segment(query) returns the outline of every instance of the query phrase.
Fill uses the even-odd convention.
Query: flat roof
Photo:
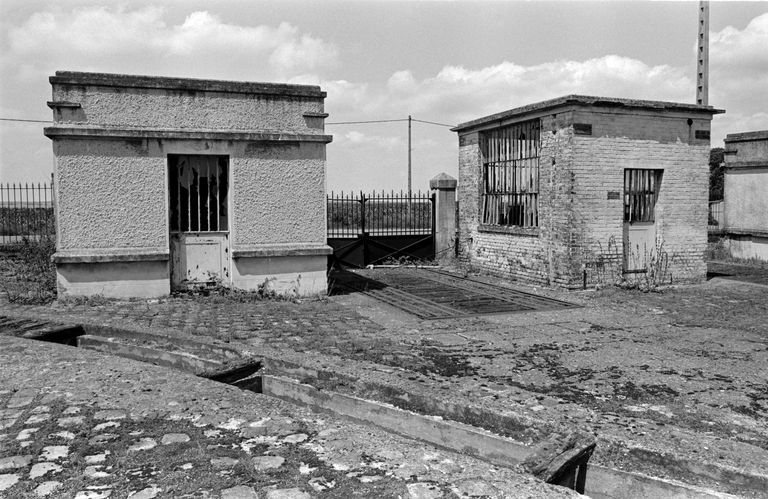
[[[55,76],[49,76],[50,84],[89,85],[123,88],[137,88],[216,92],[294,96],[323,98],[327,95],[319,86],[276,83],[250,82],[153,76],[99,73],[64,71],[56,71]]]
[[[450,130],[459,132],[492,122],[513,118],[572,105],[598,107],[625,108],[651,110],[659,110],[682,111],[713,114],[725,113],[723,109],[716,109],[711,106],[670,102],[590,96],[572,94],[512,109],[459,124]]]
[[[725,142],[744,141],[768,140],[768,130],[764,130],[760,131],[744,132],[728,134],[724,140]]]

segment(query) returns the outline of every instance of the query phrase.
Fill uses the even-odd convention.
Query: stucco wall
[[[742,133],[730,134],[725,138],[725,159],[724,198],[725,230],[746,234],[753,234],[768,238],[768,130]]]
[[[316,87],[276,85],[273,91],[269,85],[199,80],[137,77],[133,76],[67,73],[60,72],[53,78],[53,102],[71,102],[80,104],[80,108],[68,111],[61,108],[56,121],[84,125],[93,124],[110,127],[176,128],[195,129],[288,131],[312,134],[323,134],[322,122],[303,116],[307,113],[323,113],[323,93]],[[162,88],[145,88],[154,85]],[[182,86],[174,89],[174,84]]]
[[[168,155],[212,155],[229,157],[228,202],[230,245],[226,252],[236,270],[259,269],[265,274],[238,273],[236,283],[249,287],[273,278],[280,282],[302,282],[301,294],[318,293],[324,289],[324,269],[318,270],[329,248],[325,244],[325,145],[331,138],[323,133],[323,93],[318,87],[290,85],[210,81],[83,73],[59,73],[51,78],[55,126],[44,129],[54,143],[57,226],[57,264],[63,293],[87,294],[103,292],[112,296],[142,295],[141,280],[146,281],[147,296],[161,294],[168,289],[169,222],[168,203]],[[152,277],[138,278],[126,268],[153,268]],[[290,262],[296,268],[279,267],[279,276],[272,276],[272,261]]]
[[[237,158],[232,167],[234,229],[232,238],[234,247],[264,244],[309,242],[324,243],[326,238],[325,160],[324,145],[292,143],[284,144],[255,144],[246,146],[243,157]]]
[[[54,153],[56,160],[55,185],[56,190],[58,250],[69,251],[78,249],[137,248],[168,250],[166,164],[165,158],[156,154],[150,157],[148,149],[139,142],[88,140],[55,140]]]

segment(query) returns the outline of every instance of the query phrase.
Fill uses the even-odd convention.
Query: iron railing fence
[[[10,244],[21,243],[24,239],[33,240],[55,236],[55,230],[53,200],[53,185],[46,183],[17,183],[0,184],[0,244]]]
[[[724,200],[709,201],[708,220],[708,231],[711,233],[716,233],[724,230]]]
[[[359,193],[331,193],[327,195],[327,232],[329,238],[356,237],[364,233],[379,236],[411,235],[428,234],[432,232],[434,223],[434,195],[427,192],[397,193],[393,191],[389,193],[384,192],[371,194]]]

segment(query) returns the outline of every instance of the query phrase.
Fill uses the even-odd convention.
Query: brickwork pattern
[[[624,169],[660,169],[664,171],[656,211],[656,245],[653,275],[665,282],[701,281],[706,276],[706,239],[709,140],[694,139],[694,130],[710,128],[708,120],[697,118],[690,126],[682,116],[632,115],[581,111],[543,117],[540,162],[539,230],[524,234],[487,232],[478,226],[482,191],[482,157],[479,132],[461,136],[459,157],[460,261],[472,269],[525,282],[576,288],[583,285],[610,284],[623,279],[623,197]],[[576,135],[572,124],[577,121],[592,124],[593,136]],[[656,134],[657,140],[648,139]]]

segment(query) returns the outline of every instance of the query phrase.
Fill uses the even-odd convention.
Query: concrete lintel
[[[97,250],[68,250],[56,252],[52,257],[53,262],[57,264],[64,263],[86,263],[109,262],[131,262],[154,261],[169,261],[169,250],[143,249],[119,248],[121,249]]]
[[[241,258],[295,256],[320,256],[332,254],[333,250],[330,246],[322,243],[288,243],[284,244],[270,244],[250,246],[240,246],[232,248],[232,258]]]
[[[199,79],[136,75],[63,71],[57,71],[55,76],[49,76],[49,82],[54,85],[89,85],[119,88],[135,88],[216,92],[305,97],[323,98],[327,95],[319,86],[290,84]]]
[[[726,228],[723,232],[727,235],[745,236],[749,236],[761,238],[768,238],[768,231],[759,229],[752,229],[730,228]]]
[[[52,109],[61,108],[82,108],[80,103],[64,101],[47,101],[47,106]]]
[[[251,141],[274,142],[314,142],[329,143],[333,140],[331,135],[317,134],[300,134],[291,132],[269,131],[248,131],[185,129],[114,128],[110,127],[86,126],[57,125],[44,128],[44,134],[50,138],[94,138],[117,139],[174,139]]]
[[[325,118],[329,117],[329,113],[319,112],[306,112],[302,114],[304,117],[321,118]]]
[[[758,160],[756,161],[742,161],[726,162],[724,166],[726,170],[747,170],[745,169],[751,170],[768,169],[768,161],[764,160]]]

